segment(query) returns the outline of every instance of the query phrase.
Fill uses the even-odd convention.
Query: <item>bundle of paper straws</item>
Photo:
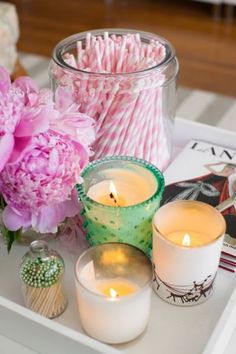
[[[165,46],[155,39],[144,43],[141,39],[139,33],[119,35],[105,33],[101,36],[93,36],[88,32],[85,42],[77,41],[77,57],[67,52],[63,57],[65,62],[70,66],[79,70],[75,72],[60,67],[55,64],[52,69],[52,77],[54,81],[54,85],[67,87],[73,91],[74,98],[80,105],[80,110],[96,119],[96,140],[94,146],[94,159],[109,155],[128,155],[146,159],[163,169],[167,166],[170,159],[170,123],[164,113],[162,105],[164,76],[156,66],[164,61],[166,54]]]

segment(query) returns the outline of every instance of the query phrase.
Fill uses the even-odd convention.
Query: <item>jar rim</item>
[[[75,73],[80,73],[89,75],[106,76],[110,76],[114,77],[135,75],[149,73],[157,70],[161,70],[167,66],[176,56],[175,49],[170,42],[163,37],[158,35],[154,33],[143,31],[131,29],[113,28],[104,28],[102,29],[98,29],[76,33],[60,41],[53,49],[52,58],[55,63],[62,68],[67,69]],[[108,32],[110,36],[110,34],[117,34],[119,35],[131,33],[132,34],[138,33],[142,39],[149,41],[150,39],[154,39],[158,40],[161,44],[165,46],[166,52],[165,58],[159,63],[153,66],[143,69],[135,71],[130,72],[118,73],[96,72],[89,71],[82,69],[75,68],[64,61],[62,56],[66,53],[66,49],[69,49],[73,44],[79,40],[85,39],[87,33],[91,33],[91,35],[102,36],[104,32]]]
[[[85,291],[107,302],[107,298],[103,295],[99,293],[97,293],[87,287],[81,280],[77,271],[81,262],[85,258],[88,253],[92,253],[97,249],[105,247],[107,248],[119,246],[119,247],[124,248],[133,249],[135,253],[141,255],[139,256],[146,260],[146,265],[147,265],[149,269],[149,275],[147,278],[146,282],[135,292],[119,298],[119,302],[124,301],[128,298],[132,297],[133,296],[137,296],[145,290],[151,285],[153,277],[153,268],[151,260],[148,257],[142,250],[135,246],[127,243],[121,242],[108,242],[104,244],[98,244],[87,249],[78,257],[74,267],[74,273],[76,281]]]
[[[190,250],[198,249],[210,246],[218,241],[225,234],[226,230],[226,223],[224,218],[220,211],[211,205],[201,201],[197,200],[175,200],[161,206],[156,212],[152,220],[153,230],[155,230],[163,241],[168,244],[176,246],[176,243],[173,241],[168,239],[160,228],[156,225],[157,219],[163,212],[167,212],[170,217],[171,209],[180,206],[190,207],[190,206],[194,205],[197,207],[202,209],[201,212],[202,214],[208,210],[214,215],[214,217],[220,220],[221,225],[220,229],[214,238],[203,244],[190,247],[183,245],[177,245],[178,249],[179,248]],[[197,229],[192,231],[198,231]]]
[[[29,247],[31,252],[33,253],[37,253],[48,252],[48,245],[46,241],[42,240],[36,240],[31,242]]]
[[[82,179],[87,173],[96,166],[97,166],[106,162],[126,161],[144,168],[148,169],[150,173],[154,176],[157,182],[157,188],[153,194],[149,197],[143,201],[137,204],[120,207],[121,206],[112,206],[103,204],[96,201],[89,197],[85,191],[83,183],[75,185],[78,195],[81,200],[86,201],[105,210],[132,210],[138,208],[140,208],[161,197],[164,191],[165,183],[164,177],[161,171],[154,165],[145,160],[131,156],[113,155],[114,156],[109,156],[98,159],[91,162],[85,167],[81,174]]]

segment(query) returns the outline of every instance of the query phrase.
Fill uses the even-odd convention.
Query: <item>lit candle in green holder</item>
[[[85,224],[87,231],[87,239],[91,245],[95,245],[110,242],[116,242],[127,243],[136,246],[149,255],[152,245],[152,218],[155,212],[159,207],[164,187],[164,178],[161,172],[153,165],[144,160],[131,157],[121,156],[110,156],[94,161],[87,166],[82,173],[83,183],[77,185],[78,194],[84,208]]]

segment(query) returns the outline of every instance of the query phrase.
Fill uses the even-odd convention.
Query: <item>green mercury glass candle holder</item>
[[[152,219],[155,212],[159,207],[164,188],[164,178],[161,172],[153,165],[144,160],[125,156],[113,156],[100,159],[90,163],[82,172],[83,183],[76,185],[79,197],[82,203],[84,208],[83,212],[85,219],[84,225],[87,232],[87,239],[91,245],[95,245],[110,242],[114,242],[127,243],[137,247],[149,255],[152,247]]]

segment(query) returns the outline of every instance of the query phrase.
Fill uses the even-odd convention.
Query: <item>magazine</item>
[[[236,151],[231,149],[207,143],[201,141],[191,140],[180,153],[164,173],[165,177],[166,185],[162,201],[162,205],[171,201],[184,199],[197,200],[216,206],[231,196],[236,190]],[[221,262],[233,272],[236,265],[236,203],[221,213],[226,221],[227,227],[222,249]]]

